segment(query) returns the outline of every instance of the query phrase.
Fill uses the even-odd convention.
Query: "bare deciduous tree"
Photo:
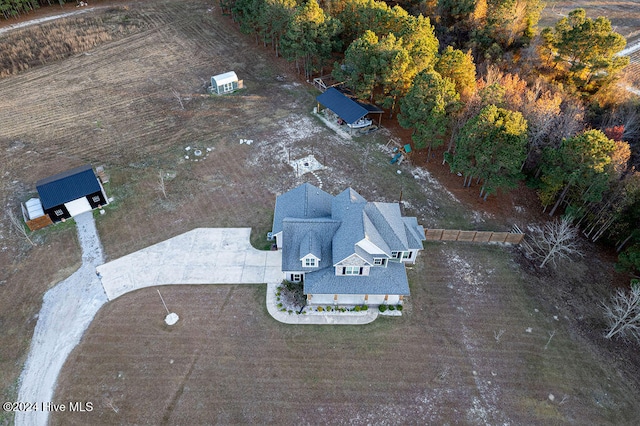
[[[15,232],[19,235],[25,238],[33,247],[37,245],[31,240],[25,227],[23,223],[13,211],[9,210],[7,214],[9,218],[11,224]]]
[[[167,198],[166,189],[165,184],[164,175],[163,171],[159,171],[159,176],[157,190],[162,193],[165,199]]]
[[[186,109],[185,108],[180,94],[174,89],[172,89],[172,92],[174,96],[178,101],[180,105],[182,110]]]
[[[605,336],[609,339],[617,335],[624,337],[632,337],[640,342],[640,280],[633,280],[630,291],[625,291],[619,288],[611,298],[609,304],[603,303],[604,312],[609,328]]]
[[[549,338],[547,342],[544,347],[544,350],[547,350],[550,343],[552,339],[555,335],[556,334],[556,330],[552,330],[554,331],[548,332]]]
[[[537,235],[533,237],[533,242],[532,246],[534,254],[541,260],[539,267],[543,268],[550,260],[555,266],[558,259],[568,259],[574,255],[583,257],[583,255],[579,248],[576,240],[578,231],[571,223],[570,219],[564,218],[561,220],[557,220],[547,223],[543,230],[538,230]]]

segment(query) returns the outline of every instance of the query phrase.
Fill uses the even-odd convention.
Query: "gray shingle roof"
[[[282,232],[282,271],[305,271],[304,292],[314,294],[399,294],[408,295],[409,291],[404,264],[399,262],[388,262],[388,267],[371,267],[369,276],[336,276],[334,266],[345,259],[357,255],[358,265],[373,264],[374,257],[390,257],[392,251],[402,251],[412,249],[421,249],[425,231],[417,222],[416,217],[402,217],[399,205],[395,203],[368,202],[351,187],[334,197],[307,183],[277,197],[273,233]],[[300,259],[310,253],[321,259],[317,268],[304,268]],[[365,239],[380,249],[378,253],[372,253],[355,244]]]
[[[355,244],[364,238],[363,210],[368,202],[353,189],[348,188],[335,197],[332,204],[332,218],[342,222],[340,227],[335,234],[333,238],[333,264],[337,263],[354,253],[355,248]]]
[[[310,254],[321,260],[321,248],[320,237],[314,230],[309,230],[303,237],[300,243],[300,250],[299,248],[300,259]]]
[[[48,209],[77,199],[102,190],[91,165],[87,164],[49,177],[38,181],[35,185],[44,209]]]
[[[390,294],[409,295],[409,287],[404,264],[397,262],[389,262],[387,267],[371,267],[369,276],[336,276],[333,268],[328,268],[305,274],[304,289],[304,294]]]
[[[369,217],[365,211],[363,218],[364,224],[365,238],[380,249],[381,249],[381,253],[371,253],[374,254],[384,254],[388,257],[392,256],[391,255],[391,250],[374,225]]]
[[[274,234],[279,233],[282,229],[282,222],[285,217],[301,218],[310,218],[331,217],[331,205],[334,197],[309,183],[305,183],[277,197],[276,202],[272,232]]]
[[[373,202],[367,204],[365,211],[367,215],[376,229],[392,251],[397,251],[408,250],[408,243],[403,220],[398,203],[387,203]]]
[[[318,268],[327,268],[332,267],[331,242],[333,236],[340,223],[328,218],[316,218],[306,219],[286,218],[283,223],[282,264],[282,271],[300,271],[305,270],[300,260],[301,256],[300,246],[306,235],[311,233],[316,235],[316,246],[314,255],[321,259]]]
[[[422,241],[426,240],[424,228],[417,223],[417,219],[414,217],[403,217],[402,219],[404,223],[408,242],[410,249],[422,249],[423,245]]]

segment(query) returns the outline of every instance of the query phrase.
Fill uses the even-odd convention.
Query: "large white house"
[[[282,269],[288,281],[302,282],[308,305],[360,305],[399,304],[410,293],[404,263],[414,263],[425,239],[424,230],[415,217],[402,217],[398,203],[369,202],[350,187],[335,197],[310,184],[306,183],[277,197],[272,232],[278,248],[282,250]]]

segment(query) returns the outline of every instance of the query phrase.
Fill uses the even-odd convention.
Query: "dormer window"
[[[384,266],[386,263],[386,259],[382,258],[374,258],[373,261],[374,266]]]
[[[362,268],[357,266],[347,266],[343,268],[343,275],[361,275],[362,273]]]
[[[317,263],[315,258],[305,258],[304,261],[304,266],[307,267],[316,267],[317,265]]]

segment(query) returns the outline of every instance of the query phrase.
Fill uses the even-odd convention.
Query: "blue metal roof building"
[[[58,221],[92,209],[108,203],[103,188],[95,174],[91,165],[87,164],[37,181],[36,186],[44,212],[50,216],[53,221]]]
[[[332,87],[328,89],[316,98],[317,102],[329,109],[341,118],[348,124],[352,124],[367,115],[369,111],[360,105],[355,101],[346,96],[338,90]]]

